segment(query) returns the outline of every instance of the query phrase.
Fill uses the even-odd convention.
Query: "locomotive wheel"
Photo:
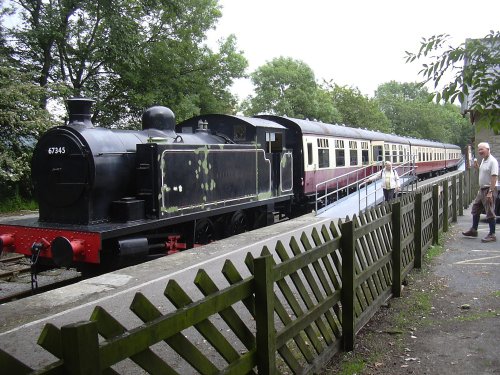
[[[228,227],[226,228],[227,234],[228,235],[230,236],[242,233],[248,230],[249,226],[249,224],[247,216],[242,210],[235,212],[230,218]]]
[[[195,228],[195,237],[194,242],[197,244],[207,244],[214,241],[216,238],[216,234],[215,227],[211,219],[206,218],[196,221]]]
[[[258,209],[249,213],[247,212],[247,216],[249,216],[253,222],[254,223],[249,223],[249,228],[254,229],[256,229],[268,226],[274,224],[275,220],[273,212],[268,212],[267,209]]]

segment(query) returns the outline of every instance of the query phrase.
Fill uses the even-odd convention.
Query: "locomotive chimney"
[[[67,99],[67,104],[69,116],[69,121],[68,125],[72,126],[77,125],[82,125],[86,127],[93,127],[91,120],[92,113],[91,112],[91,107],[95,101],[88,98],[84,98],[77,97],[73,98]]]

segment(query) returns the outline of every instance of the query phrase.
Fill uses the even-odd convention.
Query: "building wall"
[[[494,157],[498,160],[500,160],[500,135],[495,135],[491,129],[482,127],[478,127],[476,122],[474,123],[475,129],[475,139],[474,146],[475,154],[478,155],[477,150],[477,145],[481,142],[488,142],[490,146],[490,151]]]

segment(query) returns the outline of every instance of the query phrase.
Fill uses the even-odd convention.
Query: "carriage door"
[[[384,159],[383,156],[383,142],[372,142],[373,145],[372,150],[372,162],[376,162],[381,161]]]

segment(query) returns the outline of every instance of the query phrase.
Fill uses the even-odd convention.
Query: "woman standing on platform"
[[[384,201],[389,201],[395,198],[396,195],[400,188],[400,183],[399,176],[396,170],[392,168],[392,163],[389,161],[385,161],[385,168],[379,173],[367,179],[366,182],[371,182],[380,179],[382,180],[382,185],[384,196]]]

